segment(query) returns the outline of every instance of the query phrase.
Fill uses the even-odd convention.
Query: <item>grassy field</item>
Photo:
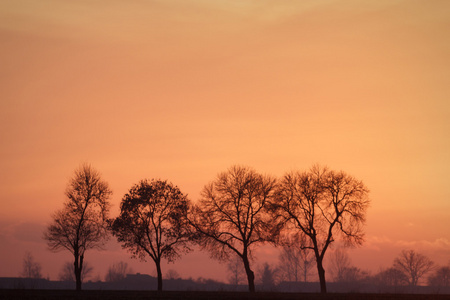
[[[390,299],[409,300],[439,300],[450,299],[450,295],[394,294],[357,294],[331,293],[323,295],[319,294],[293,293],[279,293],[259,292],[252,294],[245,292],[212,292],[190,291],[175,292],[169,291],[160,293],[153,291],[109,291],[89,290],[78,292],[70,290],[0,290],[0,299],[35,300],[54,300],[58,299],[79,300],[107,300],[132,299],[149,300],[153,299],[164,300],[245,300],[318,300],[342,300],[346,299],[353,300],[359,299],[376,300],[386,300]]]

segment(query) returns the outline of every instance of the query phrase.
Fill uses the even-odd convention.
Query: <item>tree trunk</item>
[[[160,260],[156,260],[155,262],[157,271],[157,276],[158,284],[157,291],[160,292],[162,291],[162,275],[161,266],[161,262]]]
[[[254,280],[255,278],[254,273],[250,268],[250,266],[249,261],[247,256],[244,256],[243,259],[245,270],[247,275],[249,290],[249,292],[255,292],[255,287]]]
[[[317,266],[319,278],[320,283],[321,293],[327,293],[326,283],[325,276],[325,270],[323,266],[323,261],[321,258],[317,258]]]
[[[75,253],[74,270],[76,282],[76,289],[77,291],[81,291],[81,277],[83,262],[83,255],[79,256],[78,253]]]

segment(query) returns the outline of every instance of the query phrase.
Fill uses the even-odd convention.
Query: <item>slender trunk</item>
[[[250,268],[248,257],[244,255],[243,258],[244,266],[247,276],[248,284],[249,288],[249,292],[255,292],[255,287],[254,280],[255,278],[254,273]]]
[[[317,258],[317,266],[319,278],[320,283],[321,293],[327,293],[326,283],[325,276],[325,270],[323,266],[323,259],[321,258]]]
[[[77,291],[81,291],[81,277],[83,262],[83,255],[79,256],[78,253],[78,251],[76,251],[75,254],[74,269],[76,284],[76,289]]]
[[[304,275],[303,273],[304,277],[304,282],[307,282],[307,276],[308,268],[306,263],[305,262],[304,269]]]
[[[313,234],[315,235],[311,236],[312,242],[314,246],[314,253],[316,260],[319,279],[320,285],[321,293],[327,293],[326,283],[325,276],[325,270],[323,266],[323,258],[327,247],[328,247],[329,243],[325,244],[320,253],[315,233]],[[327,239],[330,239],[330,235],[329,238]]]
[[[162,291],[162,276],[161,265],[161,261],[158,259],[156,260],[155,261],[157,272],[157,276],[158,284],[157,291],[160,292]]]

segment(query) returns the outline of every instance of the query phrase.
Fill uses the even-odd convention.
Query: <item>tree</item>
[[[272,207],[276,218],[280,219],[284,222],[287,229],[297,231],[303,234],[308,238],[310,243],[307,247],[313,250],[315,256],[322,294],[326,292],[326,286],[325,271],[323,263],[326,252],[337,237],[343,238],[347,245],[360,245],[363,241],[363,235],[362,226],[365,221],[365,214],[370,202],[367,197],[369,191],[362,182],[341,171],[340,172],[332,171],[314,165],[308,172],[292,172],[285,175],[280,182]]]
[[[369,273],[366,271],[364,271],[357,267],[353,266],[349,266],[345,268],[344,269],[341,278],[336,282],[355,283],[365,281],[369,279]]]
[[[208,250],[212,257],[222,260],[228,259],[231,253],[239,256],[244,266],[250,292],[255,292],[254,273],[250,266],[250,261],[252,250],[256,245],[272,240],[276,234],[277,227],[268,213],[268,201],[272,198],[277,181],[271,177],[262,175],[247,167],[233,166],[226,172],[220,173],[216,179],[204,187],[201,199],[197,205],[193,206],[190,220],[192,225],[200,235],[198,242],[202,249]]]
[[[166,274],[166,279],[173,280],[179,279],[181,278],[179,274],[176,270],[172,269],[169,269]]]
[[[374,278],[375,280],[384,291],[387,292],[387,291],[392,292],[392,290],[397,293],[399,287],[404,286],[408,284],[408,278],[402,272],[397,269],[393,267],[391,267],[380,271]]]
[[[156,267],[158,279],[158,291],[162,291],[162,276],[161,263],[162,259],[167,259],[170,263],[179,257],[181,252],[185,252],[190,250],[188,244],[192,237],[187,220],[187,214],[189,205],[189,201],[185,195],[177,187],[166,181],[156,180],[142,180],[138,184],[134,185],[124,197],[121,203],[121,211],[119,217],[111,221],[111,228],[113,233],[122,244],[123,248],[127,249],[132,253],[132,257],[138,257],[144,260],[147,254],[154,262]]]
[[[81,290],[83,266],[86,251],[90,249],[101,249],[108,237],[107,224],[107,220],[110,206],[109,199],[112,193],[106,182],[102,180],[100,174],[88,164],[82,164],[75,172],[74,176],[70,180],[65,193],[68,200],[64,204],[64,208],[56,212],[53,216],[53,221],[48,227],[44,235],[50,250],[56,252],[64,249],[70,251],[74,257],[74,273],[76,281],[76,289]]]
[[[275,288],[276,283],[276,279],[278,271],[276,268],[272,268],[267,262],[263,264],[262,269],[260,272],[261,274],[261,280],[260,282],[263,290],[268,291],[273,291]]]
[[[23,261],[23,268],[21,274],[24,278],[40,279],[43,278],[42,274],[41,272],[42,268],[40,263],[34,261],[34,258],[30,252],[26,252]]]
[[[333,252],[331,256],[330,263],[330,272],[334,278],[334,282],[345,283],[357,283],[362,281],[368,279],[369,275],[368,272],[364,271],[359,268],[352,265],[351,260],[348,254],[345,250],[341,248],[336,248]]]
[[[437,269],[428,279],[428,284],[429,286],[442,287],[449,287],[450,285],[450,265],[448,266],[444,266]]]
[[[348,268],[351,268],[351,264],[350,259],[347,252],[340,248],[334,250],[331,256],[330,265],[330,272],[333,276],[335,282],[341,282],[345,281],[346,273]]]
[[[229,279],[229,283],[236,286],[240,284],[244,281],[244,277],[245,271],[242,263],[242,259],[238,256],[236,255],[232,255],[232,256],[228,263],[227,264],[227,269],[230,275],[228,279]]]
[[[434,264],[429,258],[424,255],[413,250],[403,250],[400,254],[394,261],[394,267],[403,273],[407,277],[409,285],[414,287],[418,285],[419,282],[422,277],[433,269]]]
[[[74,269],[74,264],[70,262],[66,262],[61,269],[61,270],[58,277],[60,281],[65,281],[74,282],[76,281]],[[93,267],[86,261],[84,261],[82,270],[80,278],[81,282],[85,282],[91,275],[93,271]]]
[[[132,273],[132,272],[131,268],[129,268],[127,263],[122,261],[121,262],[115,263],[109,267],[107,273],[105,277],[105,281],[110,282],[116,282],[125,279],[126,275]]]
[[[307,282],[309,273],[313,265],[314,258],[313,252],[306,247],[307,242],[304,235],[295,234],[290,236],[285,237],[280,244],[282,248],[279,257],[279,266],[280,276],[285,280],[293,282],[297,282],[302,281]]]

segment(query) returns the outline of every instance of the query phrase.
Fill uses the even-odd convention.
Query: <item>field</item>
[[[159,293],[155,291],[109,291],[89,290],[78,292],[70,290],[32,290],[4,289],[0,291],[0,299],[16,300],[45,300],[67,299],[70,300],[108,300],[130,299],[149,300],[155,299],[160,300],[257,300],[332,300],[342,300],[347,299],[354,300],[358,299],[373,300],[386,300],[390,299],[409,300],[439,300],[450,299],[450,295],[399,294],[362,294],[357,293],[353,294],[338,293],[320,294],[298,293],[279,293],[259,292],[252,294],[245,292],[212,292],[190,291],[176,292],[170,291]]]

